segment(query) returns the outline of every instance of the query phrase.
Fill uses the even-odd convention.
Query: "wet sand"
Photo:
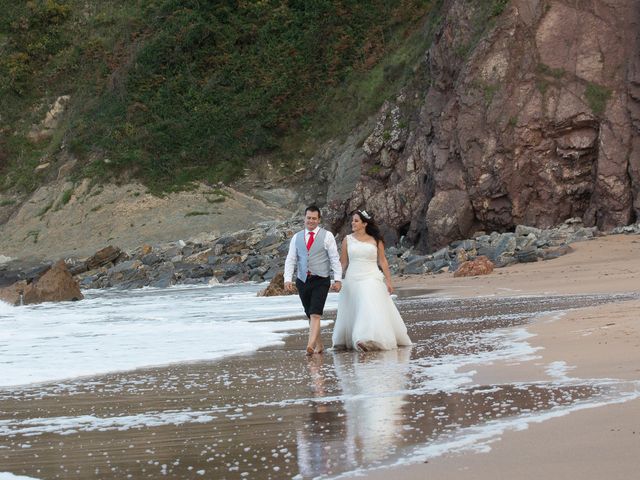
[[[415,345],[392,352],[331,352],[305,359],[305,333],[296,331],[283,345],[216,362],[203,362],[148,369],[23,388],[0,389],[0,470],[42,479],[131,478],[325,478],[366,471],[367,478],[382,478],[392,474],[404,478],[529,478],[547,475],[557,478],[603,478],[633,478],[640,464],[636,453],[640,444],[640,400],[615,403],[638,394],[640,377],[639,266],[640,238],[619,236],[576,245],[574,253],[549,262],[513,266],[481,278],[455,279],[450,274],[398,280],[404,291],[421,297],[400,298],[398,302]],[[322,330],[325,345],[330,342],[331,326]]]
[[[530,423],[526,429],[506,431],[482,452],[473,451],[453,452],[409,466],[381,470],[371,473],[368,478],[387,478],[392,475],[410,479],[427,478],[433,479],[568,478],[598,479],[607,478],[635,478],[640,468],[640,400],[636,400],[586,409],[540,423]],[[640,381],[640,301],[632,301],[576,309],[556,319],[552,315],[538,319],[526,329],[536,336],[529,340],[532,346],[541,348],[538,359],[519,365],[496,364],[489,368],[481,368],[473,379],[479,382],[500,383],[524,376],[531,378],[541,377],[543,367],[554,362],[564,362],[571,377],[627,380],[635,382]],[[516,266],[499,270],[485,278],[454,279],[449,274],[419,279],[400,279],[401,284],[415,287],[414,283],[440,289],[441,293],[467,296],[559,293],[566,294],[602,292],[640,292],[640,237],[619,235],[572,245],[575,251],[556,260]]]

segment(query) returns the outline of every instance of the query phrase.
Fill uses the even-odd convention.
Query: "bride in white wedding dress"
[[[411,345],[404,322],[390,296],[393,291],[390,272],[384,252],[384,247],[378,227],[374,223],[372,216],[363,210],[358,210],[352,217],[352,234],[346,236],[342,243],[341,260],[343,269],[346,273],[340,294],[336,319],[332,339],[334,349],[354,349],[362,351],[395,349],[399,346]]]

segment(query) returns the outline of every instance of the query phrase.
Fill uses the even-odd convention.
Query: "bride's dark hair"
[[[372,215],[365,210],[357,210],[353,213],[358,215],[362,222],[366,223],[365,230],[366,233],[371,236],[375,239],[377,243],[383,242],[382,234]]]

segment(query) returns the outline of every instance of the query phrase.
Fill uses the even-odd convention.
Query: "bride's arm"
[[[391,276],[389,267],[388,262],[385,255],[384,245],[382,241],[378,241],[378,264],[382,270],[385,278],[385,283],[386,283],[389,294],[392,294],[394,290],[391,279]]]
[[[343,277],[345,273],[349,263],[347,245],[347,238],[346,235],[342,242],[341,247],[340,263],[341,263],[343,275]]]

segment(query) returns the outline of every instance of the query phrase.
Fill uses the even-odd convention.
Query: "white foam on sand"
[[[282,344],[289,331],[308,328],[308,322],[302,315],[302,308],[298,296],[274,297],[257,297],[256,293],[265,285],[226,285],[211,287],[194,286],[163,289],[145,289],[130,291],[87,291],[85,300],[77,302],[46,303],[38,305],[15,307],[0,302],[0,387],[39,383],[183,362],[218,359],[226,356],[250,353],[260,348]],[[326,310],[336,309],[337,294],[331,293],[327,301]],[[299,317],[293,320],[283,320],[289,317]]]
[[[17,475],[7,472],[0,472],[0,480],[39,480],[34,477],[30,477],[21,475]]]
[[[522,431],[528,429],[529,425],[543,422],[568,415],[573,412],[610,405],[619,404],[640,398],[640,382],[632,382],[624,383],[620,382],[619,387],[622,389],[626,387],[627,391],[619,391],[591,400],[578,401],[570,405],[554,407],[544,412],[539,412],[520,415],[515,417],[493,420],[480,425],[460,429],[437,440],[416,448],[408,455],[391,464],[373,468],[362,468],[336,476],[330,477],[336,479],[365,476],[373,470],[383,470],[396,467],[420,463],[450,453],[485,453],[491,451],[491,444],[499,440],[505,433],[513,431]]]
[[[472,383],[476,371],[471,368],[480,365],[489,365],[495,362],[523,362],[537,358],[536,353],[541,348],[532,346],[527,340],[533,336],[524,328],[506,328],[483,333],[478,335],[473,339],[474,343],[483,343],[494,347],[487,351],[483,351],[462,355],[445,355],[437,357],[424,356],[413,363],[412,375],[416,378],[421,378],[421,386],[415,393],[454,392]]]
[[[341,357],[338,353],[334,358],[337,376],[345,383],[361,383],[368,386],[362,389],[345,389],[338,395],[320,397],[286,398],[273,401],[250,403],[243,406],[248,408],[263,407],[284,407],[294,405],[303,405],[313,402],[329,403],[333,402],[374,401],[381,398],[402,397],[403,395],[461,391],[472,383],[474,371],[468,370],[468,366],[504,360],[522,360],[530,358],[536,351],[526,340],[532,336],[524,328],[502,329],[481,334],[474,340],[493,345],[488,351],[465,355],[450,355],[442,357],[427,357],[410,361],[411,347],[379,353],[380,358],[358,365],[357,370],[351,371],[349,366],[341,366]],[[122,431],[136,428],[209,422],[219,417],[233,415],[228,406],[220,406],[215,408],[194,411],[190,409],[146,412],[140,414],[109,417],[99,417],[91,415],[40,418],[0,421],[0,436],[55,434],[62,435],[72,434],[81,431]],[[371,388],[370,378],[375,375],[381,385],[385,387],[381,390]],[[411,376],[413,387],[407,388],[405,380],[407,372]],[[263,322],[277,324],[290,322]]]
[[[23,436],[27,446],[29,437],[36,437],[43,434],[65,435],[95,431],[105,432],[164,426],[214,422],[218,419],[247,418],[252,408],[262,406],[285,406],[297,404],[341,402],[347,410],[360,408],[368,414],[386,418],[386,422],[377,418],[369,422],[377,427],[389,425],[388,432],[395,432],[393,408],[401,408],[403,396],[439,392],[467,391],[473,387],[472,364],[484,364],[500,361],[525,361],[536,357],[537,350],[527,342],[533,336],[523,328],[507,328],[481,333],[467,341],[489,344],[492,348],[474,354],[452,355],[441,357],[410,358],[411,348],[381,353],[379,362],[374,355],[369,362],[350,362],[348,357],[337,353],[334,357],[335,370],[342,387],[340,394],[321,397],[293,398],[239,405],[222,405],[200,410],[177,409],[107,417],[88,415],[0,420],[0,436],[10,437]],[[391,466],[420,463],[448,452],[485,452],[506,432],[526,429],[529,425],[566,415],[575,411],[623,402],[640,397],[640,382],[630,382],[576,379],[569,377],[570,368],[563,361],[547,365],[547,372],[553,379],[553,384],[602,386],[606,392],[585,400],[579,400],[567,405],[558,405],[543,412],[523,410],[520,415],[495,419],[481,424],[453,430],[426,444],[415,447]],[[291,321],[247,322],[247,326],[269,324],[271,334]],[[371,468],[362,468],[335,478],[367,475]],[[377,388],[372,388],[370,379],[374,375],[378,376]],[[496,391],[500,389],[500,384],[493,386]],[[436,417],[438,413],[436,408],[432,413]]]
[[[27,437],[45,434],[70,435],[80,432],[98,431],[102,432],[113,431],[123,431],[132,429],[156,427],[170,425],[179,425],[193,423],[207,423],[217,418],[226,408],[200,411],[182,410],[170,410],[162,412],[146,412],[142,414],[117,416],[113,417],[98,417],[91,415],[39,418],[35,418],[16,421],[8,420],[0,420],[0,436],[9,437],[20,435]]]
[[[336,402],[347,404],[355,402],[386,404],[389,398],[400,398],[404,395],[440,391],[445,388],[449,391],[460,390],[463,384],[470,380],[468,373],[457,375],[454,369],[426,368],[431,373],[420,376],[415,373],[422,368],[409,363],[410,348],[399,351],[383,352],[384,358],[365,364],[358,364],[358,371],[342,372],[346,367],[341,367],[336,358],[336,369],[339,377],[349,384],[365,383],[368,388],[344,388],[341,394],[333,396],[284,399],[278,401],[250,403],[243,406],[217,406],[209,409],[197,410],[188,409],[145,412],[140,414],[103,417],[89,415],[0,420],[0,437],[11,437],[18,436],[31,437],[46,434],[67,435],[82,432],[101,431],[124,431],[132,429],[211,422],[218,418],[225,417],[243,418],[247,413],[235,411],[240,407],[251,409],[257,407],[282,407],[313,402],[331,403]],[[404,372],[411,369],[413,378],[422,377],[418,387],[406,389]],[[381,389],[372,389],[369,380],[374,373],[379,376]],[[506,351],[526,353],[526,349],[521,350],[517,347],[506,348],[501,357],[507,355]],[[395,361],[390,361],[389,356],[393,356]],[[516,333],[514,338],[520,337]]]
[[[562,361],[556,361],[548,364],[545,370],[548,376],[557,381],[562,382],[568,381],[571,379],[568,375],[569,371],[576,368],[572,366],[569,366],[566,362]]]

